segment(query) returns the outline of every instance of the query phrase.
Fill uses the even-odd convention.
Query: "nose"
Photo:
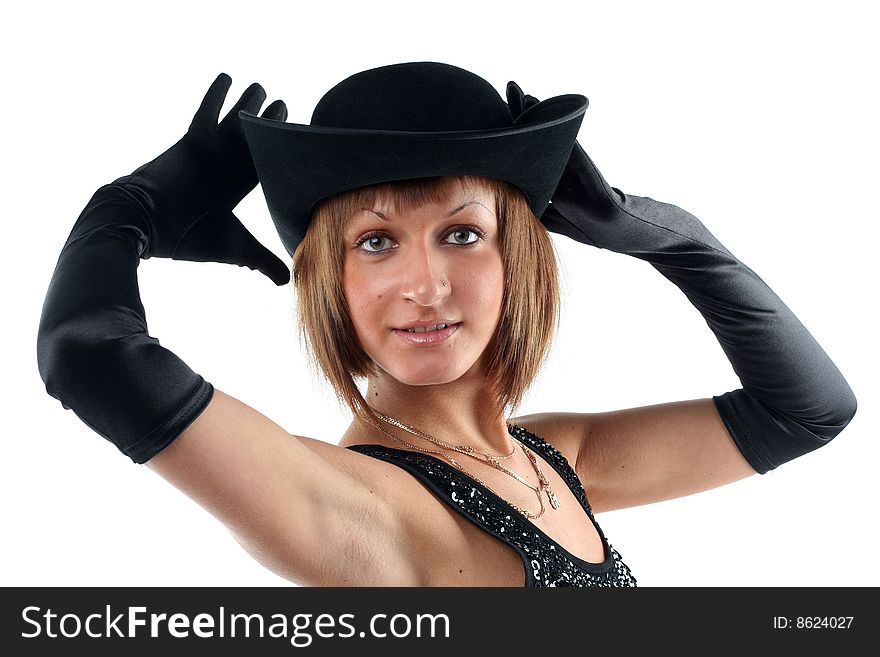
[[[450,287],[447,275],[447,266],[442,254],[438,252],[430,246],[420,245],[409,247],[407,257],[401,259],[402,269],[400,275],[402,296],[423,306],[429,306],[434,305],[446,298],[450,292]]]

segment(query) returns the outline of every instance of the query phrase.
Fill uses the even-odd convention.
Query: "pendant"
[[[545,488],[548,498],[553,509],[559,509],[561,505],[558,499],[552,489],[548,484]]]

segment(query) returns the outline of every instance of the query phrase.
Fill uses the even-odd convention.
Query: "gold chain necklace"
[[[536,515],[508,502],[513,507],[528,518],[540,518],[545,512],[541,491],[545,491],[553,508],[558,509],[561,505],[550,484],[538,465],[537,460],[533,453],[520,441],[514,437],[515,441],[528,457],[539,479],[539,486],[534,486],[497,462],[499,457],[479,452],[468,446],[453,445],[417,430],[395,419],[377,412],[376,416],[387,422],[412,433],[421,436],[434,443],[484,462],[495,468],[500,470],[512,477],[535,492],[541,505],[541,511]],[[484,482],[469,472],[454,459],[444,453],[415,446],[395,436],[383,428],[370,421],[374,426],[394,440],[414,449],[427,453],[436,454],[448,460],[457,468],[474,479],[504,500],[504,498]],[[485,462],[475,454],[480,454],[487,457]],[[514,452],[502,458],[509,458],[516,451],[514,446]]]
[[[475,450],[473,447],[464,445],[455,445],[441,440],[428,434],[422,432],[391,417],[374,410],[375,415],[383,420],[409,432],[424,438],[444,448],[457,451],[469,455],[479,454],[486,457],[486,461],[499,461],[512,457],[516,451],[516,444],[510,454],[497,456]]]
[[[539,487],[535,488],[523,479],[497,462],[501,458],[509,458],[515,452],[515,448],[508,456],[498,457],[475,450],[471,446],[455,445],[448,443],[426,433],[420,431],[393,418],[374,411],[377,416],[385,421],[416,435],[420,436],[432,442],[441,446],[480,460],[476,455],[478,454],[486,457],[485,462],[491,466],[504,472],[538,493],[540,499],[540,490],[545,490],[552,507],[557,510],[561,505],[550,484],[538,465],[537,460],[533,453],[518,440],[514,437],[515,442],[518,443],[531,462],[539,480]]]
[[[458,469],[469,476],[494,493],[501,499],[505,499],[496,491],[487,484],[471,473],[467,470],[452,457],[437,450],[432,450],[413,445],[399,438],[380,426],[368,419],[368,422],[394,440],[418,451],[430,454],[435,454],[446,459]],[[540,493],[536,488],[529,485],[532,490],[536,490],[541,507],[539,514],[533,514],[526,510],[510,502],[507,503],[527,518],[536,519],[541,517],[545,513],[545,508]]]

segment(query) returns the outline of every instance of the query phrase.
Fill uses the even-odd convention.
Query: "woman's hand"
[[[149,233],[141,258],[159,257],[200,262],[217,262],[249,267],[266,275],[278,285],[284,285],[291,279],[288,267],[249,232],[233,213],[233,209],[256,186],[258,179],[238,115],[240,109],[256,115],[267,95],[258,83],[251,84],[219,124],[218,117],[231,82],[230,75],[221,72],[210,86],[185,135],[175,144],[152,161],[111,184],[132,194],[142,207],[149,224]],[[284,101],[277,100],[266,108],[261,117],[283,121],[288,117]]]
[[[676,236],[695,241],[714,250],[729,253],[695,216],[677,206],[657,201],[650,198],[624,194],[621,190],[609,185],[580,144],[575,142],[571,155],[549,206],[540,218],[548,230],[561,234],[582,243],[647,260],[654,254],[663,250],[668,237],[678,240]],[[524,93],[516,83],[512,81],[507,84],[507,99],[513,119],[540,101],[536,98]]]

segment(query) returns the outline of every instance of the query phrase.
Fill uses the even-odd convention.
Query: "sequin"
[[[444,501],[478,526],[514,548],[523,561],[526,587],[637,587],[637,581],[617,550],[610,544],[594,517],[583,487],[575,472],[561,452],[541,438],[521,427],[509,424],[509,432],[537,453],[556,470],[571,490],[596,528],[605,549],[606,560],[601,563],[587,562],[572,554],[511,507],[508,503],[451,465],[432,455],[378,445],[350,445],[349,449],[395,464],[413,474]],[[469,491],[463,496],[459,491]]]

